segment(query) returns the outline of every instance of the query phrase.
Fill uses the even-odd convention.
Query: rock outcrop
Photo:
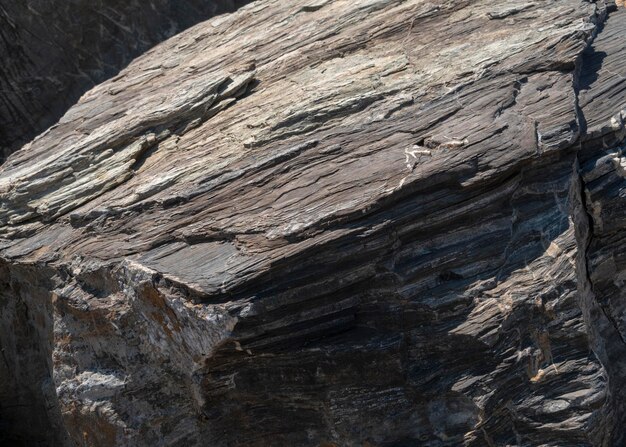
[[[0,425],[5,441],[27,445],[152,446],[352,446],[621,446],[625,441],[626,329],[624,231],[624,142],[626,138],[626,10],[612,2],[572,0],[521,2],[386,0],[259,0],[232,13],[199,24],[146,52],[115,77],[91,89],[56,124],[12,155],[0,169],[0,345]]]

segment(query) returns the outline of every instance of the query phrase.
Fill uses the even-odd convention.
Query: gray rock
[[[626,139],[625,12],[613,3],[566,0],[515,4],[509,1],[426,3],[417,0],[301,1],[264,0],[199,25],[146,52],[114,78],[91,89],[56,124],[11,156],[0,169],[0,261],[4,286],[0,295],[0,342],[5,361],[0,368],[0,413],[6,440],[54,445],[372,446],[620,446],[625,442],[625,307],[621,298],[626,259],[622,254],[623,143]]]
[[[147,1],[125,0],[1,0],[0,5],[0,126],[0,161],[56,122],[81,95],[95,85],[115,75],[133,59],[154,45],[180,31],[218,14],[232,11],[250,0],[153,0]]]

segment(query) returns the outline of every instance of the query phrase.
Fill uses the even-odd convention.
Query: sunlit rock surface
[[[6,441],[46,445],[135,446],[619,446],[624,444],[626,372],[626,309],[622,297],[626,271],[623,143],[626,138],[626,11],[612,3],[572,0],[521,2],[386,0],[261,0],[191,28],[140,56],[116,77],[92,89],[52,127],[10,157],[0,170],[1,297],[0,429]]]

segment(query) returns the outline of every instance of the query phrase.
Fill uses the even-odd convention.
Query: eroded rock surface
[[[1,418],[6,439],[67,445],[214,445],[618,446],[624,444],[624,306],[622,302],[622,151],[625,115],[626,13],[613,3],[572,0],[521,2],[386,0],[264,0],[196,26],[144,54],[113,79],[92,89],[55,125],[9,158],[0,171],[0,228],[3,277],[2,320]],[[41,425],[26,431],[20,413],[36,414]],[[38,366],[22,375],[24,362]],[[4,402],[20,402],[18,411]]]

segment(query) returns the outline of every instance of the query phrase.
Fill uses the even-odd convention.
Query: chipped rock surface
[[[619,446],[625,443],[626,309],[622,299],[626,268],[623,246],[626,115],[626,10],[612,2],[572,0],[507,1],[337,0],[261,0],[192,27],[143,54],[114,78],[93,88],[54,125],[15,153],[0,167],[0,335],[0,439],[26,445],[215,446]]]

